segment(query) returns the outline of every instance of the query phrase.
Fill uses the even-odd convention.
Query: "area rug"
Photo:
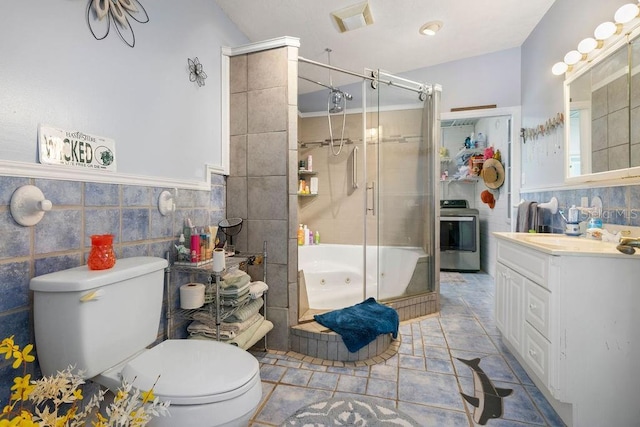
[[[447,272],[441,271],[440,274],[440,282],[443,283],[466,283],[466,281],[460,272]]]
[[[418,427],[419,425],[415,420],[397,410],[381,404],[364,396],[355,398],[333,398],[315,403],[302,408],[285,420],[281,427],[298,426],[312,427],[345,426],[374,427],[398,426],[403,427]]]

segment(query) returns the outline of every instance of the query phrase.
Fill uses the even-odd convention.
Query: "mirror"
[[[565,81],[565,104],[566,178],[566,182],[582,182],[626,177],[640,175],[640,37],[630,39],[624,39],[613,45],[583,69]]]

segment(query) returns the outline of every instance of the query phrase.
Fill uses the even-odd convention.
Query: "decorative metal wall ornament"
[[[198,56],[193,59],[188,58],[188,61],[190,74],[189,78],[191,82],[196,82],[200,87],[205,85],[205,81],[204,81],[207,77],[206,73],[204,72],[202,64],[199,61]]]
[[[135,36],[132,28],[129,22],[128,17],[140,23],[145,23],[149,22],[149,17],[146,11],[142,5],[138,0],[89,0],[87,8],[87,23],[92,34],[97,40],[102,40],[109,34],[112,22],[115,29],[122,40],[129,46],[133,48],[135,44]]]

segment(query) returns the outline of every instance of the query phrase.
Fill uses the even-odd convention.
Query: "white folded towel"
[[[249,292],[251,299],[256,299],[262,296],[268,289],[268,285],[262,281],[255,281],[250,284],[250,288]]]
[[[217,338],[217,332],[215,327],[211,327],[197,321],[193,321],[187,328],[188,332],[192,335],[199,335],[204,336],[210,338]],[[220,330],[220,340],[230,340],[235,338],[237,334],[233,331]]]
[[[259,317],[259,313],[257,313],[248,319],[241,322],[227,322],[226,319],[220,323],[220,331],[230,331],[234,332],[238,334],[242,332],[252,325],[257,321]],[[194,314],[193,319],[211,328],[215,329],[216,326],[215,315],[202,311]]]

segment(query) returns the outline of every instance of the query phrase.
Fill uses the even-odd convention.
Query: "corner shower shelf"
[[[301,176],[314,176],[318,174],[318,172],[316,171],[302,170],[302,169],[298,171],[298,175]],[[298,197],[314,197],[318,195],[317,193],[303,193],[297,192]]]

